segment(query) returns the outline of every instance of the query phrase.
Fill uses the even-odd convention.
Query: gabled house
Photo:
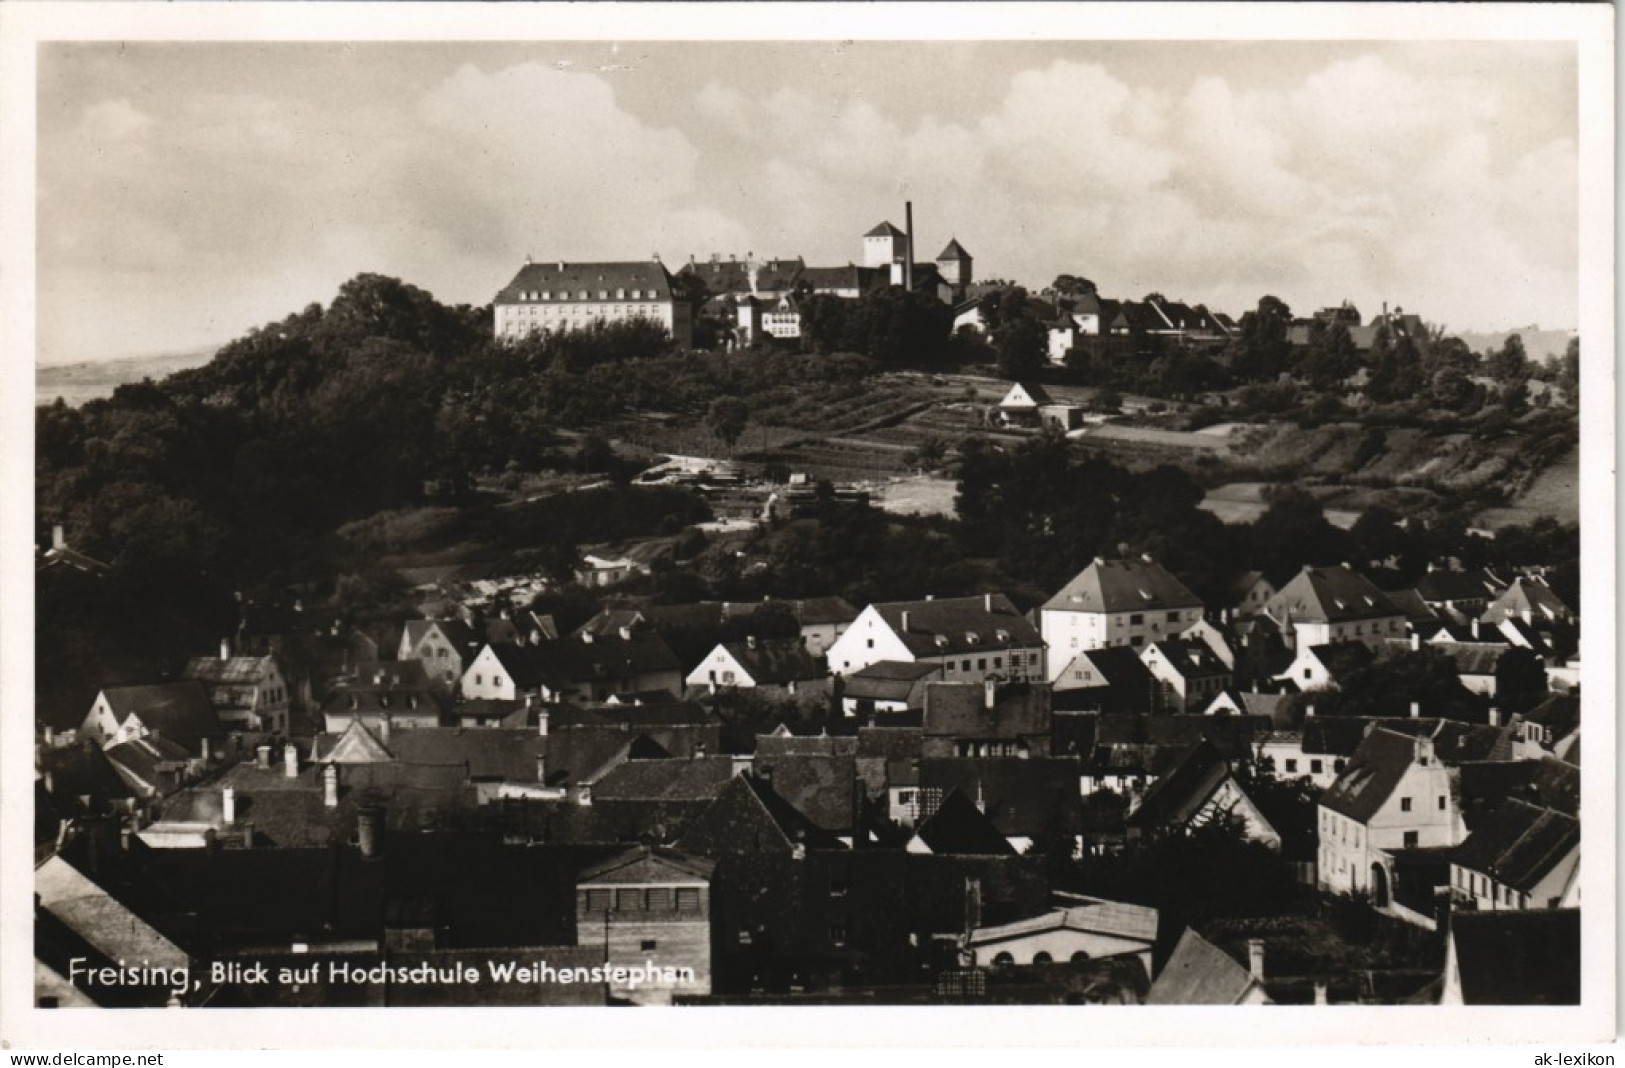
[[[942,665],[931,661],[913,662],[881,660],[871,664],[836,682],[843,713],[847,716],[869,717],[875,713],[899,712],[924,708],[925,688],[930,682],[938,680],[943,672]]]
[[[1161,703],[1161,688],[1157,677],[1147,666],[1135,648],[1126,645],[1080,651],[1052,681],[1055,710],[1137,714],[1149,713]]]
[[[461,693],[467,699],[518,700],[527,697],[549,703],[567,700],[602,701],[615,694],[665,691],[675,698],[684,683],[677,656],[657,632],[624,628],[619,633],[599,637],[588,631],[568,641],[549,642],[536,646],[486,644],[463,674]]]
[[[1408,735],[1379,725],[1367,734],[1335,783],[1320,797],[1318,821],[1319,834],[1318,879],[1320,887],[1337,893],[1368,894],[1376,908],[1388,908],[1392,899],[1393,851],[1423,847],[1456,846],[1466,831],[1455,802],[1450,770],[1436,754],[1433,737]]]
[[[412,620],[405,623],[396,657],[399,661],[415,660],[423,664],[432,685],[441,692],[455,691],[468,664],[478,653],[483,643],[472,628],[461,620]]]
[[[227,643],[223,642],[219,658],[196,657],[191,659],[182,673],[182,678],[202,682],[220,721],[227,729],[278,734],[287,732],[290,701],[288,685],[274,656],[231,656]]]
[[[100,691],[78,730],[78,736],[107,748],[123,742],[157,733],[194,752],[200,752],[204,742],[216,743],[227,733],[203,683],[194,681],[140,686],[109,687]]]
[[[1013,684],[1002,687],[990,680],[979,685],[959,682],[933,682],[927,687],[922,729],[922,755],[927,758],[956,757],[1045,757],[1049,752],[1051,725],[1050,690],[1041,684]]]
[[[705,810],[687,824],[675,846],[684,853],[716,859],[726,856],[772,854],[788,856],[805,855],[806,850],[837,850],[846,848],[839,838],[821,828],[754,774],[734,776]]]
[[[1577,621],[1578,615],[1559,598],[1543,580],[1537,577],[1520,576],[1489,604],[1480,618],[1483,622],[1499,624],[1509,618],[1518,619],[1529,625],[1541,628],[1557,623],[1572,623]]]
[[[1252,616],[1260,612],[1268,601],[1277,592],[1277,588],[1262,571],[1252,570],[1245,572],[1229,587],[1231,604],[1226,607],[1232,608],[1238,617]]]
[[[1372,648],[1362,641],[1348,640],[1328,644],[1316,645],[1300,645],[1296,655],[1288,669],[1275,677],[1279,680],[1290,683],[1300,691],[1338,689],[1349,675],[1370,665],[1375,658]]]
[[[323,730],[329,733],[342,733],[352,721],[359,721],[386,738],[391,728],[407,730],[440,726],[443,711],[440,697],[429,676],[424,662],[415,658],[392,662],[378,662],[365,668],[327,699],[321,709]]]
[[[1229,686],[1232,680],[1231,671],[1206,643],[1201,640],[1174,638],[1151,642],[1142,652],[1141,659],[1158,684],[1159,697],[1157,711],[1180,713],[1201,708]]]
[[[1423,603],[1442,617],[1458,621],[1476,619],[1483,614],[1491,602],[1507,589],[1507,584],[1491,572],[1483,569],[1468,571],[1432,567],[1416,583],[1414,588]]]
[[[574,578],[577,583],[590,588],[601,588],[616,585],[638,575],[648,573],[648,567],[627,557],[604,557],[587,553],[574,571]]]
[[[1579,907],[1580,821],[1566,812],[1511,797],[1478,821],[1472,832],[1450,855],[1450,885],[1453,898],[1479,911]]]
[[[711,884],[715,863],[708,860],[646,845],[582,870],[576,880],[577,944],[602,948],[604,964],[629,974],[624,978],[611,977],[611,993],[637,1004],[670,1004],[674,996],[703,996],[711,992]]]
[[[1156,938],[1158,918],[1157,909],[1093,898],[1084,904],[1056,908],[1037,916],[972,929],[964,939],[964,951],[971,965],[979,967],[1017,966],[1061,962],[1077,963],[1111,957],[1127,957],[1139,960],[1149,977],[1152,967],[1152,947]]]
[[[954,789],[943,797],[938,807],[920,822],[905,847],[906,852],[913,854],[972,856],[1014,856],[1015,851],[977,805]]]
[[[936,664],[944,681],[981,681],[989,677],[1011,681],[1042,680],[1045,672],[1044,640],[1006,595],[990,593],[979,596],[871,604],[863,610],[847,631],[832,644],[826,657],[831,671],[847,676],[881,660]]]
[[[103,752],[108,764],[138,800],[146,801],[171,794],[180,789],[204,770],[205,764],[198,752],[185,749],[161,734],[150,734],[108,747]]]
[[[1249,943],[1250,967],[1244,967],[1228,954],[1203,938],[1193,929],[1187,928],[1154,981],[1146,1000],[1147,1005],[1262,1005],[1272,1003],[1264,987],[1262,942]]]
[[[1024,425],[1038,425],[1040,408],[1056,404],[1054,400],[1042,386],[1035,382],[1015,382],[997,406],[1000,418],[1008,423]]]
[[[1143,647],[1148,643],[1176,636],[1202,619],[1203,602],[1163,567],[1148,557],[1137,559],[1107,560],[1099,557],[1057,592],[1040,610],[1041,634],[1049,649],[1050,681],[1055,681],[1080,651],[1117,646]]]
[[[1282,837],[1246,793],[1232,772],[1229,764],[1212,744],[1204,740],[1186,752],[1171,769],[1162,774],[1130,809],[1126,822],[1129,841],[1186,833],[1216,821],[1237,820],[1246,838],[1279,850]]]
[[[760,640],[753,636],[743,640],[720,643],[688,676],[685,682],[690,689],[756,689],[793,694],[823,685],[828,676],[823,658],[810,652],[800,639],[778,640]]]
[[[1364,576],[1345,565],[1340,567],[1305,567],[1267,602],[1263,611],[1279,625],[1289,647],[1295,649],[1350,640],[1360,641],[1376,650],[1384,640],[1403,638],[1406,633],[1406,615]]]
[[[843,598],[836,596],[773,600],[753,603],[739,602],[722,602],[722,618],[725,623],[746,620],[765,604],[782,605],[788,609],[800,628],[800,637],[812,655],[823,655],[857,617],[859,611]]]
[[[1079,783],[1080,762],[1074,758],[1001,758],[929,758],[910,763],[919,791],[918,815],[929,816],[949,793],[957,792],[972,800],[1017,853],[1025,853],[1037,846],[1051,853],[1064,848],[1066,855],[1081,856],[1083,820]]]

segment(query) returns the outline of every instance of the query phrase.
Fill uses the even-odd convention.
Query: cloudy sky
[[[1575,47],[1566,43],[1078,42],[955,43],[53,44],[40,49],[38,92],[38,359],[53,362],[172,352],[223,341],[333,294],[344,280],[366,270],[398,276],[449,302],[487,303],[530,254],[539,259],[663,259],[673,267],[694,255],[804,256],[810,264],[839,265],[861,257],[861,234],[914,201],[919,252],[931,257],[953,236],[974,255],[978,278],[1012,278],[1038,289],[1063,271],[1093,278],[1106,296],[1139,298],[1152,290],[1238,314],[1271,292],[1301,312],[1349,298],[1368,316],[1386,301],[1458,330],[1577,325],[1577,77]]]

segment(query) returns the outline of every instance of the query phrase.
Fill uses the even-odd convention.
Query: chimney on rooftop
[[[548,736],[549,730],[549,712],[547,708],[543,707],[537,709],[536,712],[538,727],[538,735],[542,737]]]
[[[1411,701],[1409,705],[1409,717],[1415,719],[1420,718],[1421,712],[1421,706],[1419,701]]]
[[[1487,718],[1488,725],[1492,727],[1500,727],[1500,712],[1498,708],[1492,706],[1488,709]]]
[[[54,524],[52,528],[52,550],[60,551],[66,548],[65,532],[63,524]]]
[[[748,648],[754,650],[757,646],[757,639],[755,635],[747,635],[746,640]]]
[[[1420,649],[1421,637],[1419,632],[1413,631],[1410,637],[1410,643],[1412,651],[1417,651]]]
[[[270,769],[271,765],[271,746],[268,744],[261,744],[256,747],[256,766],[262,769]]]
[[[222,822],[226,825],[234,824],[236,820],[235,797],[234,787],[227,786],[222,789]]]
[[[231,655],[231,647],[229,637],[223,637],[220,642],[219,653],[219,660],[224,661],[229,660]]]
[[[380,723],[379,737],[381,742],[387,746],[389,744],[391,736],[391,717],[386,711],[382,716]]]
[[[986,709],[991,710],[995,708],[997,699],[997,684],[995,679],[990,677],[984,679],[984,704]]]
[[[336,807],[338,803],[338,772],[336,766],[329,764],[323,770],[323,799],[324,807],[331,808]]]
[[[619,629],[619,636],[624,641],[630,641],[632,636],[631,627],[623,625]]]
[[[1317,980],[1314,984],[1314,1004],[1321,1006],[1328,1005],[1328,985],[1326,981]]]
[[[1262,939],[1248,939],[1247,943],[1250,975],[1257,981],[1262,982],[1265,976],[1265,947]]]
[[[901,632],[905,634],[909,632],[910,626],[910,612],[904,609],[901,614],[900,627]]]
[[[284,773],[286,778],[293,778],[297,777],[299,770],[298,752],[295,746],[290,742],[284,748]]]
[[[211,758],[211,748],[209,738],[203,738],[200,742],[200,755],[202,762],[207,763]],[[49,745],[50,739],[48,734],[45,742]]]
[[[1305,718],[1313,718],[1315,715],[1315,705],[1311,702],[1306,705],[1305,710]]]
[[[993,609],[993,595],[990,591],[984,594],[984,611],[987,613],[992,613]]]

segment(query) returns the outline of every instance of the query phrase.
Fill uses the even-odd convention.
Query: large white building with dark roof
[[[868,606],[826,652],[830,670],[845,677],[880,661],[939,664],[943,681],[978,681],[991,677],[1013,681],[1038,681],[1044,679],[1044,643],[1037,631],[1004,594],[987,594],[980,596],[875,604]]]
[[[1279,625],[1289,648],[1297,649],[1354,640],[1377,650],[1385,640],[1406,637],[1407,615],[1360,573],[1345,565],[1338,567],[1306,567],[1265,603],[1264,612]]]
[[[1040,614],[1041,631],[1048,648],[1049,678],[1054,681],[1080,651],[1118,646],[1140,647],[1176,636],[1203,618],[1203,602],[1162,566],[1149,559],[1104,560],[1098,558],[1043,605]]]
[[[582,263],[564,262],[528,262],[507,286],[500,291],[493,302],[495,336],[513,339],[544,331],[562,332],[585,328],[596,322],[652,321],[665,327],[679,346],[692,344],[691,308],[674,295],[669,274],[657,259],[645,261]]]

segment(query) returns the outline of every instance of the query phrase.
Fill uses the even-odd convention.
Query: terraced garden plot
[[[1513,525],[1523,525],[1543,517],[1550,517],[1566,523],[1579,521],[1580,487],[1579,451],[1574,449],[1538,475],[1526,491],[1505,507],[1486,510],[1478,518],[1479,524],[1490,529]]]

